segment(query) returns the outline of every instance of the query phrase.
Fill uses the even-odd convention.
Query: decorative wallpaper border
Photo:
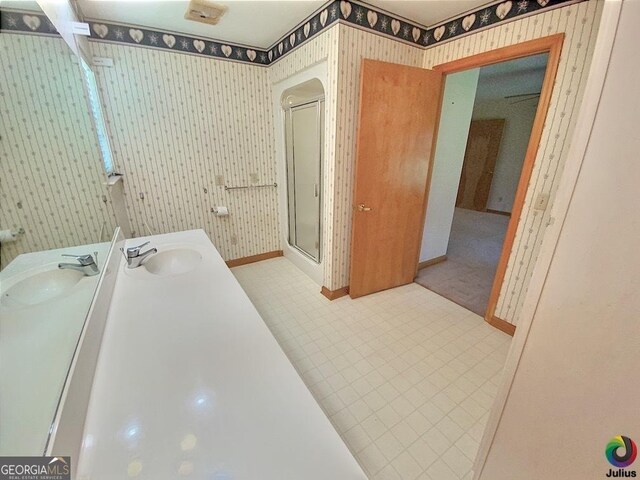
[[[270,63],[273,63],[304,44],[309,40],[326,30],[343,18],[340,11],[340,0],[334,0],[319,9],[313,14],[295,27],[277,41],[267,50]]]
[[[49,35],[59,35],[56,28],[44,13],[16,10],[10,10],[0,9],[0,30]]]
[[[431,28],[400,18],[362,2],[351,0],[334,0],[319,9],[266,50],[221,41],[211,40],[163,31],[152,30],[137,26],[89,20],[92,40],[128,44],[192,54],[265,66],[270,65],[299,47],[337,22],[348,24],[416,47],[426,49],[475,31],[568,4],[578,3],[586,0],[507,0],[484,6],[475,11],[464,14]],[[4,10],[0,12],[0,30],[45,34],[57,34],[55,28],[43,13]]]
[[[340,1],[340,8],[346,22],[419,47],[427,48],[475,31],[524,16],[553,8],[564,4],[575,3],[585,0],[506,0],[487,5],[471,12],[465,13],[444,23],[429,28],[403,19],[399,19],[385,12],[382,13],[366,3]],[[349,3],[354,5],[350,10]]]
[[[239,45],[228,42],[209,40],[170,32],[151,30],[142,27],[89,20],[91,34],[91,40],[130,44],[175,51],[182,53],[188,53],[223,59],[256,64],[265,66],[269,64],[269,59],[265,50]]]

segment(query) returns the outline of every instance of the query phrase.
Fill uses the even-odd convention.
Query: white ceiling
[[[41,11],[41,9],[35,0],[0,0],[0,7],[4,8],[13,9],[17,9],[33,11]]]
[[[195,36],[215,39],[262,48],[268,48],[304,19],[324,4],[325,0],[265,1],[243,0],[221,0],[217,2],[228,7],[227,11],[217,25],[208,25],[183,19],[190,1],[186,0],[77,0],[84,17],[137,25]]]
[[[328,0],[216,0],[229,8],[218,25],[207,25],[183,19],[189,0],[76,0],[85,18],[137,25],[148,28],[181,33],[192,36],[215,39],[262,48],[268,48],[297,25],[325,4]],[[451,17],[456,16],[486,4],[488,0],[369,0],[368,3],[378,8],[420,24],[431,27]],[[37,3],[32,0],[0,0],[2,7],[32,10],[39,10]]]
[[[546,53],[481,67],[476,95],[476,101],[486,101],[500,99],[509,96],[533,93],[539,93],[543,82],[548,57]]]
[[[366,0],[366,2],[374,6],[428,27],[431,27],[452,17],[458,16],[470,10],[475,10],[489,2],[486,0]]]

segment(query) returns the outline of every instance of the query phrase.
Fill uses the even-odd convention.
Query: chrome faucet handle
[[[63,254],[60,256],[74,258],[78,261],[80,265],[84,266],[88,266],[94,264],[95,264],[95,262],[94,257],[90,254],[81,255],[67,254]]]
[[[126,250],[126,254],[127,258],[132,258],[137,257],[140,253],[140,251],[142,248],[150,243],[150,241],[148,241],[138,246],[127,248]]]

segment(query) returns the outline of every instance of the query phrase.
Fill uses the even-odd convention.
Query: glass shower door
[[[321,157],[324,108],[324,100],[317,100],[312,102],[290,108],[287,112],[287,165],[289,217],[289,243],[303,252],[317,262],[320,262],[320,201]]]

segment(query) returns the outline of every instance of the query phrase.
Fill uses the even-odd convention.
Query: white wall
[[[474,103],[479,73],[480,69],[473,69],[446,76],[446,81],[432,175],[420,256],[421,262],[445,255],[447,250],[464,156]]]
[[[533,124],[538,103],[537,101],[530,101],[512,104],[513,100],[505,99],[496,99],[480,102],[475,105],[472,120],[482,119],[505,118],[505,124],[500,149],[494,170],[487,206],[488,209],[507,212],[511,212]]]
[[[636,403],[640,393],[640,295],[640,249],[640,215],[637,186],[640,181],[640,163],[636,160],[640,142],[636,127],[640,121],[640,90],[636,79],[640,76],[640,58],[637,54],[637,25],[640,20],[640,1],[624,1],[604,87],[582,165],[574,168],[568,160],[566,171],[579,171],[569,205],[542,289],[528,333],[518,327],[514,344],[526,337],[517,369],[499,421],[480,479],[568,479],[604,478],[610,467],[604,455],[605,444],[615,435],[625,435],[640,442],[640,411]],[[589,102],[598,102],[598,95],[592,95]],[[640,469],[640,462],[626,470]],[[585,129],[576,129],[577,136],[583,134]]]

